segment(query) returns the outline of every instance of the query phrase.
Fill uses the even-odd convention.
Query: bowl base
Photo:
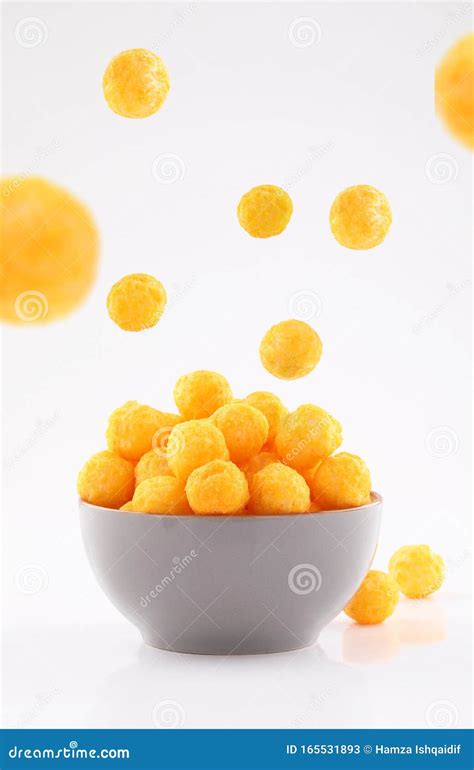
[[[277,641],[270,642],[267,640],[260,643],[253,641],[248,643],[244,642],[237,644],[207,643],[197,644],[176,643],[168,646],[159,638],[152,635],[142,632],[143,641],[148,645],[164,651],[185,654],[222,656],[272,654],[294,651],[307,648],[312,646],[318,641],[319,633],[307,644],[297,644],[291,645],[278,643]]]

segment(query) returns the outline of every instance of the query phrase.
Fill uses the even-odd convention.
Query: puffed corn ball
[[[421,598],[429,596],[440,588],[444,580],[445,572],[445,565],[441,556],[433,552],[428,545],[408,545],[400,548],[394,553],[389,562],[389,571],[403,593],[410,598]]]
[[[265,467],[253,476],[250,482],[250,498],[248,504],[248,512],[255,514],[297,514],[307,512],[310,505],[310,490],[303,477],[293,469],[280,463],[272,463]]]
[[[129,512],[134,512],[133,503],[132,499],[119,508],[119,510]]]
[[[290,196],[280,187],[273,185],[262,185],[253,188],[243,195],[238,205],[237,213],[239,222],[243,229],[255,238],[266,238],[280,234],[285,229],[289,222],[293,211],[293,206]]]
[[[166,291],[160,281],[152,276],[145,274],[132,274],[124,277],[113,285],[107,297],[107,309],[110,317],[122,330],[135,332],[150,328],[156,325],[163,313],[167,299]]]
[[[103,78],[103,92],[108,105],[115,113],[128,118],[145,118],[157,112],[165,101],[170,87],[169,76],[165,65],[161,58],[152,52],[142,48],[137,48],[124,51],[115,56],[110,62],[105,71]]]
[[[227,380],[220,374],[212,371],[198,370],[179,377],[174,389],[174,398],[178,409],[185,419],[189,420],[209,417],[220,407],[232,401],[232,390]]]
[[[264,451],[254,456],[242,469],[246,476],[247,480],[250,484],[252,477],[261,470],[270,464],[279,462],[279,458],[274,452]]]
[[[106,432],[106,436],[108,448],[129,460],[136,461],[152,448],[154,441],[159,447],[162,443],[162,437],[168,435],[169,429],[183,420],[179,415],[162,412],[149,406],[140,404],[135,401],[128,401],[122,406],[116,409],[110,416]]]
[[[330,225],[333,235],[340,244],[350,249],[363,250],[370,249],[380,244],[385,238],[391,226],[392,216],[390,205],[385,195],[380,191],[369,185],[358,185],[347,188],[337,195],[330,210]]]
[[[244,474],[235,464],[221,460],[214,460],[194,470],[190,475],[186,484],[186,493],[192,509],[196,514],[233,514],[243,511],[249,499],[249,493],[247,481]]]
[[[218,409],[210,419],[222,433],[229,451],[230,459],[240,466],[246,463],[259,452],[267,440],[268,434],[268,422],[263,413],[249,404],[232,402]]]
[[[169,436],[167,447],[167,459],[169,467],[176,477],[185,481],[193,470],[214,460],[229,460],[229,452],[222,432],[210,421],[206,420],[191,420],[175,426]]]
[[[192,513],[186,496],[184,483],[172,476],[156,476],[142,481],[137,487],[133,496],[132,502],[133,510],[137,512],[153,514],[188,514]]]
[[[311,491],[311,498],[325,510],[350,508],[364,505],[370,503],[371,479],[369,470],[365,462],[359,457],[345,452],[341,452],[333,456],[323,459],[314,470],[313,474],[305,475]]]
[[[284,419],[288,415],[288,410],[277,396],[270,392],[264,391],[254,391],[243,400],[263,413],[267,420],[269,429],[266,444],[271,445],[275,439],[276,433]]]
[[[311,404],[304,404],[288,415],[276,435],[275,446],[277,453],[284,463],[299,471],[303,471],[314,467],[321,458],[330,456],[342,444],[342,427],[336,419],[319,407]]]
[[[39,177],[26,177],[22,175],[3,179],[0,183],[0,195],[2,202],[0,210],[0,318],[11,323],[20,324],[50,322],[67,315],[83,302],[95,280],[99,249],[99,241],[97,229],[90,213],[82,203],[65,189]]]
[[[474,33],[469,33],[456,42],[445,55],[436,71],[435,82],[435,100],[437,112],[454,137],[470,148],[474,149]]]
[[[95,454],[85,463],[78,476],[77,487],[80,497],[87,502],[99,506],[110,508],[119,508],[132,498],[135,486],[134,465],[113,452],[105,450]]]
[[[142,456],[135,467],[135,473],[136,485],[149,478],[166,475],[173,475],[171,470],[169,467],[166,455],[161,453],[161,451],[155,451],[155,449],[151,449]]]
[[[262,364],[269,373],[281,379],[292,380],[306,376],[313,370],[321,358],[322,350],[322,344],[318,335],[313,328],[303,321],[289,319],[271,327],[264,336],[259,349]]]
[[[390,575],[378,570],[370,570],[367,574],[356,593],[344,609],[345,613],[359,624],[377,624],[382,622],[392,615],[399,601],[399,592],[397,584]]]

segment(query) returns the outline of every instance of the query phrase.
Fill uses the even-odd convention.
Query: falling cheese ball
[[[364,625],[381,623],[391,616],[399,602],[399,590],[397,584],[391,575],[377,570],[370,570],[367,574],[356,593],[344,609],[347,615],[358,623]]]
[[[232,391],[228,382],[221,374],[212,371],[198,370],[179,377],[174,389],[174,399],[179,411],[186,420],[205,418],[210,416],[220,407],[232,401]]]
[[[264,451],[266,452],[261,452],[253,457],[242,469],[246,476],[247,480],[250,484],[252,477],[261,470],[270,464],[280,462],[278,457],[274,452]]]
[[[474,150],[474,33],[469,33],[460,39],[448,50],[436,71],[435,82],[435,100],[437,112],[453,136],[469,148]]]
[[[189,502],[194,513],[203,515],[216,514],[224,514],[229,515],[243,512],[249,498],[248,484],[244,474],[235,464],[221,460],[215,460],[195,469],[190,475],[186,484],[186,492]]]
[[[185,481],[193,470],[214,460],[229,460],[229,453],[222,432],[206,418],[202,420],[191,420],[175,426],[169,436],[167,447],[167,459],[169,467],[176,477]]]
[[[263,413],[267,420],[269,428],[266,444],[269,445],[273,444],[277,431],[288,413],[288,410],[277,396],[270,392],[264,391],[255,391],[247,396],[245,399],[246,402]]]
[[[314,467],[321,458],[330,456],[342,444],[342,427],[337,420],[321,408],[311,404],[304,404],[289,414],[276,435],[275,446],[277,453],[284,463],[299,471],[304,471]]]
[[[77,484],[78,493],[84,501],[98,506],[110,508],[119,508],[132,498],[135,485],[134,467],[132,463],[112,452],[106,450],[93,455],[84,465],[79,474]]]
[[[124,51],[115,56],[110,62],[105,71],[103,78],[103,90],[105,98],[110,108],[120,116],[128,118],[145,118],[157,112],[163,104],[166,98],[170,87],[169,76],[165,65],[161,58],[152,52],[142,48],[137,48]]]
[[[112,413],[109,419],[106,434],[108,448],[129,460],[136,461],[151,449],[155,441],[158,449],[161,445],[161,437],[168,437],[168,431],[182,420],[181,416],[163,412],[134,401],[128,401]]]
[[[261,450],[268,437],[268,422],[263,413],[249,404],[233,402],[219,408],[210,419],[222,433],[232,461],[240,466],[246,463]]]
[[[297,379],[306,376],[315,368],[322,355],[322,344],[320,338],[313,328],[303,321],[290,319],[279,323],[271,327],[264,336],[260,346],[260,356],[262,363],[266,370],[276,377],[287,380]]]
[[[358,185],[347,188],[337,195],[330,210],[330,225],[333,235],[341,245],[351,249],[360,250],[370,249],[380,244],[385,238],[390,228],[392,221],[392,214],[389,202],[383,193],[370,185]]]
[[[290,196],[280,187],[273,185],[262,185],[253,188],[243,195],[238,205],[237,214],[240,225],[252,236],[258,238],[266,238],[280,234],[285,229],[289,222],[293,211],[293,206]]]
[[[311,492],[312,499],[325,510],[352,508],[370,503],[371,479],[369,469],[361,457],[344,452],[335,455],[322,460],[311,475],[306,476]]]
[[[389,562],[389,571],[403,593],[410,598],[423,598],[429,596],[440,588],[444,580],[445,574],[445,565],[441,556],[433,552],[428,545],[408,545],[400,548],[394,553]]]
[[[99,239],[96,226],[90,213],[84,204],[63,188],[44,179],[21,174],[15,177],[5,178],[0,183],[2,205],[0,209],[0,318],[13,324],[37,324],[56,320],[69,314],[85,300],[95,280],[99,249]]]
[[[122,330],[135,332],[144,330],[155,326],[162,316],[167,300],[166,292],[161,282],[152,276],[145,274],[132,274],[124,277],[113,285],[107,297],[107,309],[110,317]]]
[[[140,459],[135,467],[135,476],[137,485],[149,478],[165,475],[173,475],[167,461],[166,455],[152,449],[144,454]]]
[[[293,469],[280,463],[273,463],[266,466],[252,477],[250,484],[250,497],[248,505],[248,512],[255,514],[296,514],[308,512],[310,504],[310,490],[303,477]]]
[[[152,514],[190,514],[192,511],[187,500],[184,483],[180,481],[172,476],[156,476],[142,481],[137,487],[132,499],[133,511],[138,512]]]

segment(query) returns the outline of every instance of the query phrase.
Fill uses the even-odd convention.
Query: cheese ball
[[[243,229],[252,236],[258,238],[266,238],[280,234],[288,226],[293,210],[293,206],[290,196],[280,187],[273,185],[262,185],[253,188],[243,195],[238,205],[237,212],[239,222]]]
[[[135,467],[135,473],[136,485],[149,478],[157,476],[168,475],[173,476],[172,472],[169,467],[166,456],[152,449],[142,456]]]
[[[284,463],[301,472],[314,467],[322,458],[330,455],[342,444],[342,427],[336,419],[319,407],[311,404],[304,404],[288,415],[276,435],[275,446],[277,453]]]
[[[143,481],[136,488],[132,501],[134,511],[142,513],[155,514],[188,514],[192,513],[185,492],[184,483],[171,476],[157,476]]]
[[[362,458],[342,451],[334,456],[323,459],[313,473],[314,474],[306,476],[311,492],[312,499],[318,503],[325,510],[345,509],[364,505],[370,503],[371,479],[369,470]]]
[[[233,402],[222,407],[215,412],[211,419],[213,423],[223,434],[229,453],[231,461],[240,466],[246,463],[261,450],[268,437],[268,422],[262,412],[246,403],[237,403]]]
[[[436,71],[435,80],[435,101],[437,113],[454,137],[470,149],[474,149],[474,33],[471,32],[460,39],[448,50]]]
[[[167,299],[166,291],[160,281],[152,276],[145,274],[131,274],[122,278],[112,286],[107,298],[107,309],[110,317],[122,330],[135,332],[150,328],[156,325],[163,313]]]
[[[264,451],[254,456],[249,462],[249,463],[242,468],[246,476],[248,483],[250,483],[253,476],[268,465],[274,463],[280,462],[278,457],[274,452]]]
[[[185,481],[193,470],[214,460],[229,460],[229,454],[223,434],[217,427],[208,420],[191,420],[175,426],[170,434],[167,449],[167,458],[169,467],[176,477]]]
[[[174,389],[174,398],[178,409],[185,419],[189,420],[209,417],[220,407],[232,401],[232,391],[228,382],[221,374],[212,371],[198,370],[182,376],[178,379]]]
[[[244,474],[235,464],[221,460],[214,460],[194,470],[190,475],[186,484],[186,493],[191,507],[195,514],[234,514],[243,511],[249,499],[249,493],[247,481]]]
[[[109,419],[106,434],[108,448],[129,460],[136,461],[152,448],[154,439],[181,421],[181,416],[162,412],[149,406],[143,405],[135,401],[128,401],[112,413]]]
[[[307,512],[310,505],[310,490],[303,477],[293,469],[280,463],[273,463],[268,465],[252,477],[250,484],[250,497],[247,508],[250,513],[257,514],[297,514]]]
[[[129,512],[133,512],[134,510],[133,504],[133,500],[128,501],[128,502],[121,506],[119,510]]]
[[[344,609],[345,613],[359,624],[368,625],[381,623],[393,614],[399,600],[399,592],[397,584],[390,575],[378,570],[370,570],[367,574],[356,593]]]
[[[84,301],[95,281],[99,250],[99,239],[97,229],[91,214],[83,204],[65,189],[44,179],[21,174],[15,177],[5,178],[0,183],[2,205],[0,211],[0,319],[15,324],[37,324],[53,321],[68,315]]]
[[[389,572],[398,585],[403,594],[410,598],[423,598],[429,596],[440,588],[444,580],[445,574],[445,565],[441,556],[433,552],[428,545],[408,545],[400,548],[394,553],[389,562]]]
[[[134,465],[113,452],[105,450],[93,455],[84,465],[79,474],[77,484],[77,490],[82,500],[98,506],[110,508],[119,508],[132,498],[135,486]]]
[[[321,358],[322,350],[322,344],[318,335],[313,328],[303,321],[291,319],[279,323],[271,327],[265,335],[260,345],[260,356],[263,366],[269,373],[278,378],[288,380],[298,379],[307,375],[313,370]]]
[[[373,248],[383,242],[390,228],[392,221],[392,215],[389,203],[384,194],[370,185],[358,185],[347,188],[337,195],[330,210],[330,225],[333,235],[341,245],[351,249],[360,250],[365,250]]]
[[[262,412],[266,418],[268,423],[268,435],[266,444],[271,445],[275,439],[276,433],[281,424],[288,413],[288,410],[277,396],[270,392],[264,391],[257,391],[250,394],[245,398],[245,402]]]
[[[110,108],[118,115],[128,118],[145,118],[157,112],[165,101],[170,87],[168,72],[162,59],[152,52],[142,48],[137,48],[124,51],[115,56],[110,62],[105,71],[103,78],[103,93]]]

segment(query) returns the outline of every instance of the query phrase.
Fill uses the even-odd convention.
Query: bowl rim
[[[383,496],[375,491],[371,491],[371,502],[357,507],[316,512],[308,512],[297,514],[207,514],[152,514],[140,512],[127,511],[123,511],[119,509],[109,508],[88,503],[79,497],[79,504],[80,508],[100,511],[105,511],[120,515],[120,517],[139,517],[169,520],[170,518],[213,521],[225,519],[240,520],[282,520],[287,519],[291,520],[301,518],[305,519],[324,516],[331,517],[341,514],[348,514],[377,508],[383,504]]]

